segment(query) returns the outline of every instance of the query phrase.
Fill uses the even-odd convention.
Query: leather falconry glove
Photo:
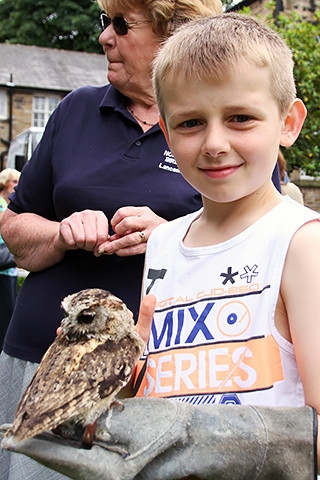
[[[51,433],[45,433],[31,439],[18,442],[11,437],[4,437],[2,448],[27,455],[37,461],[76,480],[169,480],[180,479],[192,475],[203,480],[268,480],[312,480],[317,478],[316,450],[317,417],[312,407],[281,408],[223,405],[193,406],[185,403],[164,399],[131,398],[123,401],[124,408],[116,406],[98,419],[94,443],[90,450],[82,448],[71,440],[66,440]],[[71,436],[76,437],[78,432],[74,429]],[[68,433],[73,429],[69,425]]]

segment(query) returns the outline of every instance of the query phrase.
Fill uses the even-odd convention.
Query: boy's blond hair
[[[274,31],[261,22],[249,16],[235,13],[226,13],[221,15],[204,18],[190,23],[182,27],[171,37],[166,41],[154,62],[154,69],[153,82],[161,115],[165,119],[163,99],[163,83],[169,75],[171,82],[178,75],[185,79],[195,78],[206,81],[212,79],[222,79],[227,77],[237,68],[238,62],[246,62],[250,69],[250,64],[262,68],[268,69],[270,76],[270,92],[278,104],[281,116],[285,115],[289,107],[296,96],[296,91],[293,71],[294,65],[292,52],[282,38]]]
[[[176,28],[191,20],[206,16],[215,15],[222,13],[222,5],[221,0],[131,0],[97,0],[99,5],[106,13],[112,17],[120,14],[124,14],[128,11],[134,11],[138,8],[145,8],[152,23],[153,31],[161,37],[166,38],[170,36]]]

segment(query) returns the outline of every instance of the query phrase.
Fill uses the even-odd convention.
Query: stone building
[[[320,0],[275,0],[275,6],[273,12],[275,16],[281,12],[294,12],[298,13],[301,18],[305,20],[313,21],[315,11],[320,9]],[[254,14],[264,18],[271,11],[266,9],[266,4],[270,3],[269,0],[243,0],[239,2],[234,2],[232,6],[227,10],[237,10],[242,8],[249,5],[251,9]]]
[[[0,151],[1,169],[6,166],[6,154],[11,140],[24,130],[32,126],[39,127],[44,127],[50,115],[61,99],[72,90],[83,85],[93,85],[98,86],[107,83],[107,62],[104,55],[90,53],[69,51],[16,44],[0,44]]]

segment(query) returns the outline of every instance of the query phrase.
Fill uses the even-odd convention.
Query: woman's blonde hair
[[[250,65],[268,69],[270,81],[270,93],[276,101],[281,115],[284,116],[296,96],[296,91],[293,72],[294,65],[292,52],[281,37],[273,30],[261,22],[250,16],[234,13],[226,13],[221,15],[200,19],[180,28],[173,36],[166,41],[155,59],[153,81],[160,112],[164,118],[162,91],[164,81],[169,74],[171,82],[176,75],[182,75],[184,79],[196,78],[201,80],[220,79],[228,77],[233,70],[243,61]]]
[[[6,168],[0,172],[0,192],[4,190],[5,189],[8,182],[10,181],[19,180],[20,174],[20,172],[18,170],[9,168]]]
[[[206,16],[215,15],[222,13],[222,4],[220,0],[97,0],[101,8],[111,17],[122,14],[124,17],[127,11],[134,11],[138,8],[144,8],[147,10],[149,19],[151,20],[154,33],[164,38],[168,37],[180,26],[191,20]]]

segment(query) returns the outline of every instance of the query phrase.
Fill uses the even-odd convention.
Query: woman
[[[108,78],[110,85],[98,88],[84,87],[73,92],[62,101],[50,119],[38,148],[32,158],[24,168],[17,191],[12,195],[10,205],[4,217],[2,233],[20,265],[31,272],[23,284],[6,337],[0,363],[0,400],[1,404],[0,423],[11,422],[20,396],[29,382],[42,356],[53,340],[62,316],[60,304],[65,296],[84,288],[97,287],[106,289],[123,299],[136,316],[138,310],[146,241],[154,227],[158,224],[196,210],[201,206],[199,196],[182,178],[158,124],[158,113],[151,82],[151,63],[163,40],[179,25],[191,19],[221,13],[221,0],[148,0],[101,0],[99,3],[106,13],[101,18],[103,29],[100,38],[108,63]],[[0,480],[64,478],[25,458],[14,455],[10,458],[2,452],[0,463]]]
[[[17,293],[17,268],[15,266],[8,268],[0,269],[0,352],[2,349],[4,339],[14,307]],[[6,209],[9,202],[9,196],[13,191],[18,182],[20,176],[20,172],[14,169],[7,168],[1,171],[0,176],[0,227],[3,215],[3,214]],[[0,234],[0,244],[4,244],[4,242]]]

